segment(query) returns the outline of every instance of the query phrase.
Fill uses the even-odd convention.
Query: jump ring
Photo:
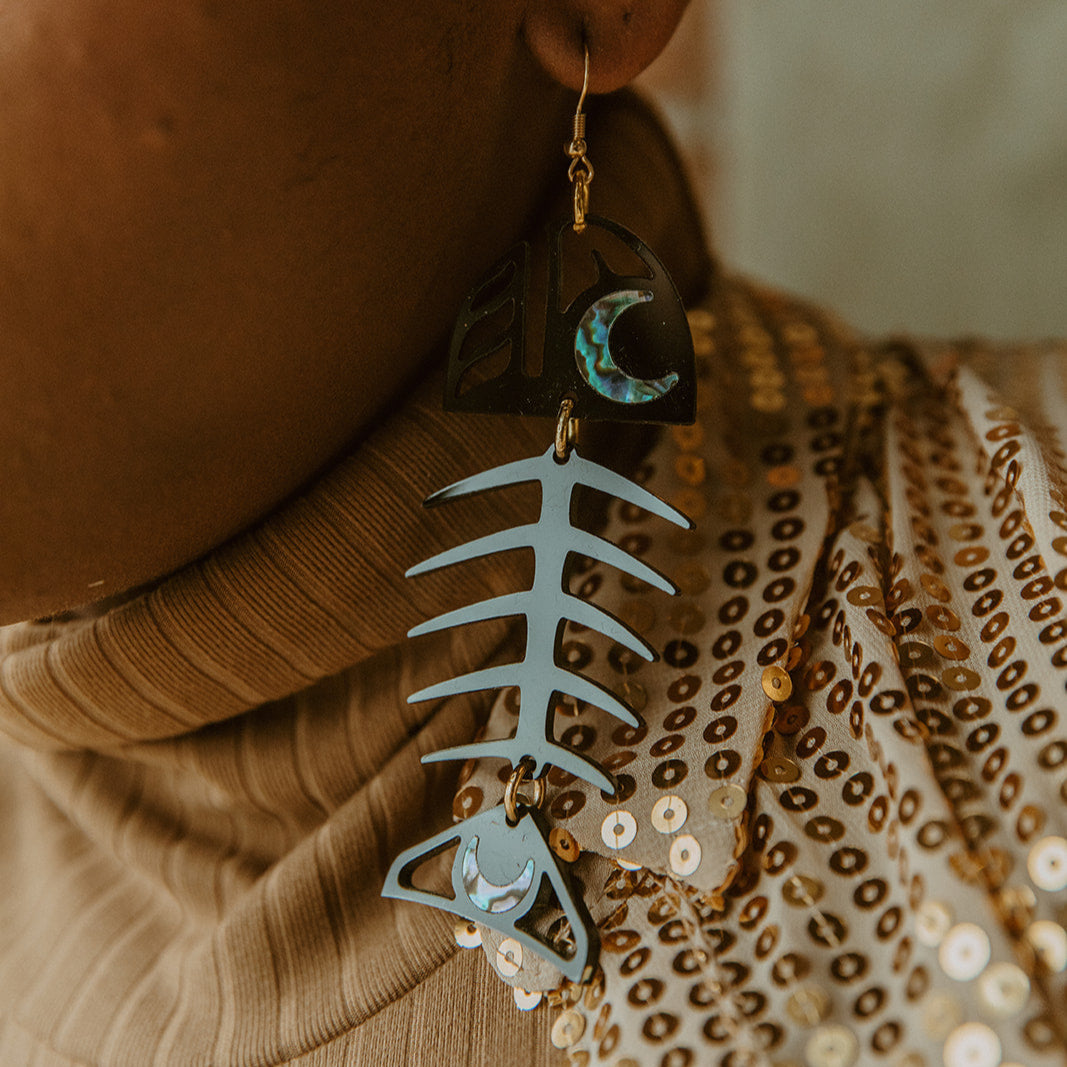
[[[519,805],[525,808],[541,806],[545,795],[545,783],[543,778],[529,780],[530,764],[527,760],[522,760],[508,778],[504,793],[504,803],[506,816],[509,823],[513,824],[517,822],[520,816]],[[533,788],[533,797],[528,799],[519,795],[520,790],[528,782]]]
[[[556,426],[555,441],[555,454],[558,460],[562,461],[566,460],[576,441],[577,433],[577,420],[572,417],[574,406],[574,400],[570,397],[564,397],[561,402]]]

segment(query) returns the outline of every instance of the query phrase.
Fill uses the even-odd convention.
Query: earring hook
[[[594,175],[594,170],[587,156],[587,146],[585,138],[586,116],[582,111],[588,90],[590,59],[588,46],[584,46],[584,69],[583,84],[573,120],[572,140],[566,148],[566,153],[571,160],[567,176],[574,186],[573,197],[574,231],[580,234],[585,228],[585,217],[588,211],[589,195],[589,187]]]
[[[588,47],[583,45],[584,59],[584,65],[583,84],[576,110],[576,117],[580,116],[584,119],[581,113],[586,97],[588,89],[590,60]]]

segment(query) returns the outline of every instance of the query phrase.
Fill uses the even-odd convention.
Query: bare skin
[[[478,274],[529,225],[564,166],[560,150],[581,75],[583,32],[594,57],[593,90],[613,90],[637,73],[667,41],[683,0],[653,0],[631,15],[623,0],[402,0],[384,7],[345,0],[243,4],[187,0],[24,0],[0,14],[0,622],[35,616],[103,597],[163,575],[225,540],[279,504],[360,435],[379,411],[433,358],[461,296]]]

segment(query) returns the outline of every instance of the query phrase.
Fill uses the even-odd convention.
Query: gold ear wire
[[[587,46],[583,45],[584,62],[583,85],[576,110],[576,122],[581,118],[582,128],[582,134],[584,137],[584,117],[582,110],[588,90],[589,70],[589,51]]]
[[[590,59],[587,45],[584,49],[584,71],[583,84],[573,121],[572,139],[565,151],[571,162],[568,169],[568,177],[574,187],[573,194],[574,232],[581,233],[584,229],[589,200],[589,187],[594,175],[594,170],[587,156],[587,146],[585,138],[586,117],[582,110],[588,89]]]

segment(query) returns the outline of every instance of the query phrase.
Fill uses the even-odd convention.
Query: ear
[[[594,94],[611,92],[629,83],[657,57],[670,39],[689,0],[531,0],[524,21],[524,33],[529,48],[537,61],[554,80],[574,91],[580,91],[583,80],[585,47],[589,50],[589,88]]]

